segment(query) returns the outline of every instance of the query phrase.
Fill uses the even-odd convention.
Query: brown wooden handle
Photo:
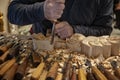
[[[22,80],[22,79],[24,76],[27,66],[28,60],[26,58],[25,61],[21,64],[19,65],[15,74],[15,80]]]
[[[8,49],[5,45],[4,43],[1,47],[0,45],[0,56],[4,54]]]
[[[47,75],[48,71],[46,70],[44,70],[42,74],[40,76],[39,80],[46,80]]]
[[[0,63],[3,63],[5,60],[9,52],[9,50],[7,51],[1,56],[0,57]]]
[[[104,70],[103,73],[106,77],[108,80],[120,80],[118,78],[106,70]],[[101,70],[101,72],[102,72],[102,71]]]
[[[93,66],[91,67],[93,74],[94,74],[96,79],[99,80],[109,80],[96,68],[98,67]]]
[[[115,73],[115,77],[116,75],[120,80],[120,68],[115,68],[114,75]]]
[[[58,73],[56,79],[54,80],[62,80],[63,76],[63,74],[62,73]]]
[[[43,61],[42,64],[41,62],[32,74],[32,79],[34,80],[38,80],[42,72],[44,67],[45,67],[45,63]]]
[[[2,76],[6,73],[4,72],[8,72],[6,71],[12,67],[12,66],[16,61],[16,59],[14,58],[11,60],[0,69],[0,76]]]
[[[15,47],[10,49],[9,55],[8,53],[6,60],[7,59],[8,60],[14,57],[14,56],[18,56],[19,54],[18,55],[19,51],[18,53],[19,49],[19,46],[17,46]]]
[[[89,72],[87,72],[87,80],[96,80],[93,74]]]
[[[63,80],[70,80],[70,73],[71,65],[69,61],[66,66],[65,71],[63,75],[64,75]]]
[[[16,63],[7,71],[2,79],[5,80],[13,80],[14,78],[15,73],[18,66],[18,64]]]
[[[7,61],[3,62],[5,63],[0,64],[0,71],[1,69],[1,68],[9,62],[9,60]]]
[[[4,54],[13,44],[12,42],[8,42],[7,44],[4,44],[0,46],[0,56]]]
[[[55,80],[55,79],[57,75],[57,71],[59,66],[57,62],[55,62],[50,69],[47,76],[46,80]]]
[[[36,67],[40,64],[40,57],[35,53],[32,54],[33,60],[33,66]]]
[[[77,79],[76,75],[77,77],[76,72],[76,67],[73,67],[72,73],[71,80],[76,80]]]
[[[78,71],[78,80],[87,80],[86,77],[84,70],[85,69],[80,68]]]

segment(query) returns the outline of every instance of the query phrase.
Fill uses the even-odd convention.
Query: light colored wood
[[[81,52],[81,41],[86,37],[81,34],[74,34],[71,38],[67,39],[66,38],[66,43],[67,47],[70,51]]]
[[[89,37],[88,37],[84,39],[83,38],[82,45],[82,53],[83,53],[88,57],[92,58],[96,58],[99,57],[100,53],[101,55],[103,51],[102,46],[102,45],[99,41],[99,39],[100,38],[91,36]]]
[[[106,58],[110,57],[111,55],[111,44],[105,39],[100,39],[100,41],[103,46],[102,45],[103,51],[103,57]]]
[[[9,52],[9,50],[8,50],[1,56],[0,57],[0,62],[4,62],[6,57],[7,57],[7,56]]]
[[[4,44],[0,46],[0,50],[4,51],[3,52],[3,53],[7,51],[8,49],[5,44]]]
[[[86,75],[84,69],[80,68],[79,70],[78,68],[78,80],[87,80],[86,77]]]
[[[39,78],[42,72],[45,65],[45,63],[43,61],[42,64],[41,62],[32,74],[32,79],[35,80],[39,80]]]
[[[93,73],[97,79],[98,80],[107,80],[107,79],[98,69],[94,66],[91,67]]]
[[[44,70],[42,74],[40,76],[39,80],[46,80],[46,78],[48,71],[46,70]]]
[[[119,55],[120,45],[120,36],[111,36],[108,40],[111,44],[111,54],[112,56],[116,56]]]
[[[63,76],[63,74],[62,73],[58,73],[56,79],[54,80],[62,80]]]
[[[118,56],[119,54],[119,50],[120,46],[118,41],[111,41],[110,39],[111,47],[111,55],[114,56]]]
[[[58,62],[55,62],[50,69],[47,75],[47,78],[50,78],[55,79],[57,75],[58,66],[59,68]]]
[[[9,60],[5,62],[0,65],[0,71],[1,69],[1,68],[9,62]]]
[[[14,79],[15,71],[17,70],[18,64],[16,62],[5,74],[3,77],[3,80],[13,80]]]
[[[52,51],[54,46],[55,45],[51,45],[50,42],[50,40],[34,40],[34,41],[36,45],[37,49],[43,50]]]
[[[9,26],[8,22],[9,24],[7,16],[8,11],[8,7],[10,0],[0,0],[0,10],[3,14],[3,18],[4,26],[4,32],[7,32],[8,34],[9,30]]]
[[[94,58],[100,57],[98,56],[103,53],[103,48],[101,47],[103,47],[101,43],[98,41],[92,41],[88,43],[90,44],[92,48],[92,52],[91,52]]]
[[[9,70],[16,61],[16,59],[14,58],[11,60],[0,69],[0,76],[3,76],[7,70]]]

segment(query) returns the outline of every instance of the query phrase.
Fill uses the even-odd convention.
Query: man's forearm
[[[45,17],[44,16],[44,12],[43,8],[44,2],[39,2],[32,4],[21,4],[21,3],[17,1],[13,1],[13,3],[12,1],[8,8],[8,18],[11,23],[19,25],[26,25],[31,24],[42,21],[42,19],[43,21]]]
[[[82,35],[89,36],[99,36],[106,35],[110,35],[112,31],[112,27],[108,27],[94,26],[87,26],[77,25],[73,25],[74,32],[77,33],[84,34]]]

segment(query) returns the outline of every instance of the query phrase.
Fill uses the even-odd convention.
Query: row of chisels
[[[56,55],[53,55],[55,56],[50,55],[46,58],[42,58],[41,60],[37,58],[33,58],[33,56],[36,57],[33,55],[31,56],[32,58],[32,61],[31,61],[31,59],[29,55],[28,55],[29,57],[25,57],[22,59],[21,59],[20,63],[18,63],[17,58],[13,58],[4,62],[0,65],[0,74],[1,80],[120,80],[120,68],[117,63],[117,61],[112,61],[111,64],[113,72],[114,73],[109,72],[102,64],[96,64],[96,66],[94,66],[92,65],[90,60],[88,59],[85,60],[85,63],[83,67],[83,64],[80,62],[82,61],[77,60],[77,62],[75,62],[71,59],[74,59],[70,57],[64,60],[60,58],[61,56],[58,59]],[[34,63],[33,65],[31,62],[33,61],[33,63],[36,61],[38,64],[37,63],[35,67]],[[53,57],[52,58],[52,59],[49,58]],[[38,56],[40,57],[42,56]],[[86,69],[85,67],[86,65]]]
[[[110,64],[112,72],[107,69],[102,62],[98,62],[92,59],[88,58],[83,54],[80,54],[76,52],[72,52],[66,49],[56,49],[52,51],[44,51],[36,49],[35,51],[33,48],[33,42],[31,37],[21,36],[23,37],[16,35],[12,36],[8,36],[0,35],[0,80],[120,80],[120,56],[114,57],[116,58],[115,60],[113,59],[108,61]]]

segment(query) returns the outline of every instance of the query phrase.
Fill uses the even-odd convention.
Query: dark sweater
[[[60,21],[67,21],[73,28],[75,33],[79,33],[83,34],[87,36],[92,35],[90,36],[95,36],[110,35],[110,34],[112,31],[112,26],[111,28],[112,22],[113,4],[113,0],[66,0],[64,12],[62,16],[59,20]],[[44,14],[43,8],[44,2],[44,0],[43,1],[39,0],[13,0],[10,4],[8,8],[8,18],[11,23],[19,25],[24,25],[33,24],[33,32],[37,33],[42,32],[44,34],[46,34],[46,31],[47,29],[52,27],[52,23],[49,21],[45,19]]]

